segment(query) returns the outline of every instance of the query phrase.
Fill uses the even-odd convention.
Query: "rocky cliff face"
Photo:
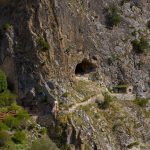
[[[129,84],[134,86],[134,93],[148,97],[150,88],[149,86],[150,76],[149,71],[150,67],[149,63],[150,55],[148,46],[147,52],[141,53],[136,53],[133,49],[132,41],[144,37],[149,43],[150,37],[150,31],[147,25],[150,15],[150,2],[147,0],[125,0],[121,1],[117,0],[113,2],[109,0],[47,0],[14,0],[13,2],[7,1],[0,1],[0,8],[0,66],[7,74],[10,86],[19,96],[19,103],[39,115],[46,115],[51,113],[54,101],[58,100],[62,106],[68,107],[78,102],[83,101],[100,92],[97,83],[111,89],[114,85],[123,84]],[[106,132],[105,136],[99,132],[98,126],[94,128],[90,123],[90,127],[86,126],[87,131],[91,127],[91,133],[85,137],[90,136],[91,143],[89,149],[126,149],[130,144],[137,145],[138,138],[135,130],[132,136],[123,131],[117,125],[117,132]],[[97,80],[89,83],[80,83],[76,78],[76,66],[84,61],[85,59],[89,68],[89,72],[94,65],[96,68],[96,73],[92,75]],[[110,28],[107,24],[109,9],[113,3],[117,6],[119,15],[122,18],[119,24]],[[115,118],[111,119],[104,116],[100,116],[104,113],[112,115],[113,111],[107,113],[99,111],[95,106],[95,110],[89,110],[99,114],[96,119],[97,125],[99,120],[107,119],[109,125],[109,121],[114,122]],[[146,132],[139,136],[140,140],[145,136],[148,127],[143,123],[141,131]],[[86,119],[85,123],[91,121],[82,110],[78,115],[82,118]],[[135,116],[127,113],[127,122],[130,117],[133,122],[138,118]],[[125,104],[121,104],[123,108],[122,113],[126,114],[129,107]],[[74,129],[80,127],[71,122]],[[79,67],[78,71],[82,74],[83,70]],[[149,141],[145,140],[140,146]],[[78,139],[82,133],[78,132]],[[86,130],[83,129],[83,133],[86,134]],[[144,145],[144,149],[150,149]],[[129,136],[133,137],[130,139],[126,138]],[[82,149],[77,146],[76,149]],[[107,129],[111,130],[112,126]],[[85,139],[86,143],[89,141]],[[112,137],[111,142],[109,139]],[[129,129],[125,127],[125,130]],[[90,134],[94,134],[92,137]],[[72,144],[77,145],[74,142]],[[121,139],[122,136],[124,141]]]

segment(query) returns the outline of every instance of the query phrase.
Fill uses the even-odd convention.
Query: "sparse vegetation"
[[[130,2],[132,0],[122,0],[121,3],[121,5],[125,5],[123,4]]]
[[[37,43],[38,41],[38,44],[41,50],[43,51],[47,51],[50,47],[48,42],[47,41],[46,42],[44,38],[40,37],[39,36]]]
[[[98,107],[101,109],[105,109],[109,108],[110,104],[111,103],[113,99],[113,98],[107,93],[102,94],[104,95],[104,101],[102,102],[98,102],[97,100]]]
[[[66,92],[62,94],[62,98],[63,97],[67,98],[69,94],[70,93]]]
[[[143,61],[139,61],[139,63],[137,63],[138,69],[140,69],[144,66],[144,62]]]
[[[139,145],[139,143],[138,142],[134,142],[130,144],[126,147],[130,149],[134,147],[135,146]]]
[[[9,106],[14,103],[16,99],[16,95],[13,94],[9,91],[7,90],[2,93],[0,93],[0,107]]]
[[[90,80],[94,81],[98,81],[99,80],[99,76],[100,76],[98,72],[95,72],[91,74],[89,78],[90,78]]]
[[[147,52],[145,51],[149,48],[149,44],[147,40],[143,38],[139,39],[141,40],[133,40],[132,42],[133,50],[137,53],[142,53]]]
[[[50,140],[46,139],[42,138],[44,139],[37,140],[34,142],[33,143],[30,149],[28,150],[58,150],[57,146]]]
[[[108,13],[106,17],[106,24],[109,28],[113,28],[111,27],[116,26],[121,22],[122,18],[121,19],[120,13],[118,7],[114,4],[110,5],[110,6],[108,10]]]
[[[18,119],[12,116],[9,116],[5,118],[3,122],[12,130],[14,129],[18,129],[20,126],[21,125],[21,121]]]
[[[7,125],[2,122],[0,122],[0,131],[8,130],[9,128]]]
[[[26,136],[25,132],[19,131],[17,131],[12,138],[12,140],[15,141],[13,142],[17,144],[21,144],[26,140]]]
[[[135,102],[134,103],[141,107],[144,107],[148,104],[149,100],[150,99],[137,99],[133,101]]]
[[[28,130],[28,126],[29,122],[28,121],[30,117],[29,116],[28,112],[23,109],[22,107],[17,105],[16,102],[16,96],[9,91],[7,89],[7,81],[4,72],[1,72],[0,77],[1,75],[1,80],[0,85],[3,90],[0,94],[0,149],[5,150],[10,150],[23,149],[20,147],[16,148],[17,145],[20,146],[24,147],[26,150],[25,145],[27,141],[26,136],[27,132],[29,136]],[[43,134],[45,132],[42,130],[38,130],[39,134]],[[28,141],[28,146],[30,145],[30,141]]]
[[[13,26],[9,23],[7,23],[3,25],[3,29],[6,31],[10,30],[12,27]]]
[[[10,139],[10,138],[9,134],[5,131],[0,131],[0,148],[6,145],[7,143]]]

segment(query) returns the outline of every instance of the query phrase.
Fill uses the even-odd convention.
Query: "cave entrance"
[[[81,63],[77,64],[75,71],[75,74],[78,75],[83,75],[91,73],[96,71],[97,66],[89,61],[90,60],[84,59]]]

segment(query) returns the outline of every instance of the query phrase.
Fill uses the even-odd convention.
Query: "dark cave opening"
[[[77,64],[75,71],[76,76],[77,75],[81,75],[88,74],[92,72],[95,72],[97,67],[96,65],[92,63],[88,60],[87,59],[83,59],[83,61],[81,63]]]

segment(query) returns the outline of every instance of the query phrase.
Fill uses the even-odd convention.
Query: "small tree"
[[[142,37],[140,40],[136,40],[138,39],[132,41],[133,50],[137,53],[144,53],[146,49],[147,50],[149,46],[149,45],[148,41]]]
[[[120,15],[119,10],[116,6],[117,5],[113,4],[109,7],[108,11],[108,15],[106,17],[106,23],[108,27],[112,28],[113,26],[117,26],[121,21],[122,19]]]
[[[0,92],[2,92],[6,90],[7,88],[7,79],[5,74],[1,69],[0,71]]]

